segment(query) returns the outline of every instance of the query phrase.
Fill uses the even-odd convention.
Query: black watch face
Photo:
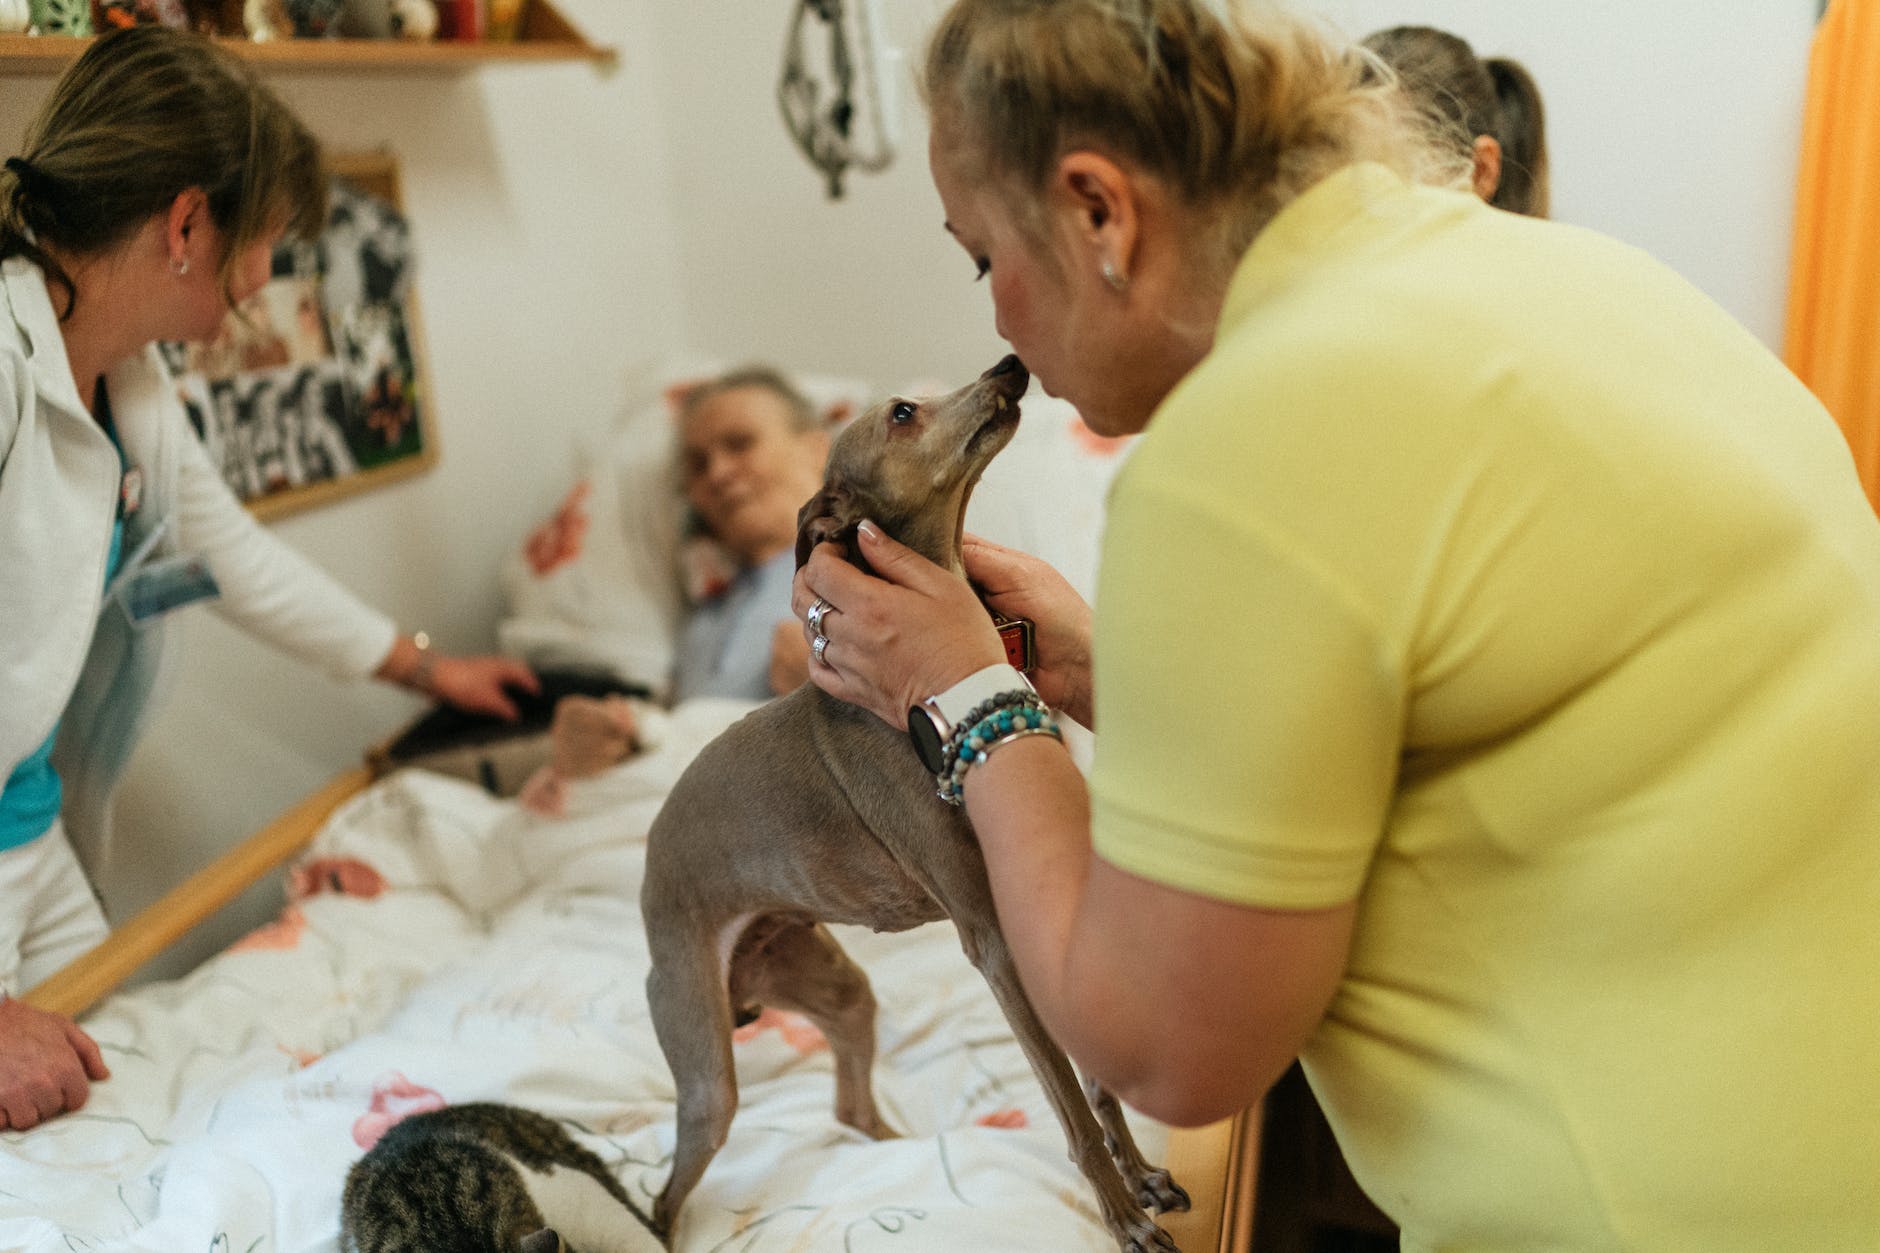
[[[920,760],[930,773],[938,774],[942,768],[944,744],[931,716],[919,706],[910,708],[908,718],[908,732]]]

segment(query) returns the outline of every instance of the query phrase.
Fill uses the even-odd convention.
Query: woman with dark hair
[[[18,1131],[84,1102],[88,1082],[107,1073],[96,1047],[72,1021],[9,999],[95,944],[108,928],[74,850],[75,839],[97,871],[108,834],[107,798],[132,749],[155,672],[164,612],[219,593],[221,611],[243,628],[339,677],[378,676],[475,711],[514,714],[505,686],[534,687],[534,675],[511,659],[441,657],[262,530],[223,484],[189,427],[155,343],[210,338],[233,309],[267,282],[274,246],[289,233],[311,238],[325,218],[325,181],[315,139],[241,61],[202,37],[149,25],[99,38],[59,81],[29,131],[24,150],[0,170],[0,693],[0,1125]]]
[[[1509,211],[1540,217],[1548,217],[1550,196],[1544,108],[1538,85],[1523,65],[1508,58],[1479,58],[1466,40],[1448,32],[1425,26],[1399,26],[1373,33],[1362,42],[1396,72],[1406,95],[1468,163],[1468,184],[1486,201]]]

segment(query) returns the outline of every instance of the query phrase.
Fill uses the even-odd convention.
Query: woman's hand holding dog
[[[1094,688],[1092,676],[1092,613],[1089,605],[1052,565],[1032,555],[967,534],[963,539],[962,556],[968,575],[991,609],[1008,618],[1024,618],[1033,621],[1036,665],[1030,677],[1039,694],[1054,709],[1088,728],[1094,728]]]
[[[857,530],[862,553],[879,577],[871,577],[842,558],[840,548],[828,542],[818,546],[796,577],[791,605],[800,620],[819,596],[831,607],[822,621],[822,633],[830,639],[821,658],[810,663],[810,680],[831,695],[870,710],[894,727],[904,727],[909,707],[985,667],[1002,661],[1005,654],[990,617],[967,584],[864,522]]]

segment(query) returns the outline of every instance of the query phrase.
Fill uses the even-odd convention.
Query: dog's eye
[[[914,419],[917,407],[913,402],[901,401],[894,404],[891,410],[891,421],[897,425],[906,425],[911,423]]]

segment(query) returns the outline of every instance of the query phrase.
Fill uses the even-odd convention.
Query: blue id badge
[[[175,610],[191,604],[219,597],[220,589],[204,557],[196,554],[184,554],[147,562],[124,579],[118,593],[131,623],[141,626]]]
[[[168,518],[159,519],[153,524],[121,566],[105,596],[118,600],[130,622],[141,627],[168,613],[188,605],[220,596],[220,590],[205,558],[198,554],[184,554],[152,559],[158,542],[167,528]]]

